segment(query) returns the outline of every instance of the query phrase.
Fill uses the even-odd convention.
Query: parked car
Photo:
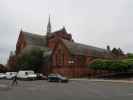
[[[22,70],[18,72],[17,77],[18,79],[23,80],[36,80],[37,79],[37,75],[33,72],[35,71],[29,70]]]
[[[48,75],[48,81],[51,82],[68,82],[68,78],[65,77],[59,74],[52,74]]]
[[[47,80],[47,76],[46,76],[41,73],[37,73],[37,79],[40,80]]]
[[[4,73],[0,73],[0,79],[5,79],[6,78],[6,74]]]
[[[6,74],[5,78],[8,79],[13,79],[17,74],[17,72],[6,72]]]

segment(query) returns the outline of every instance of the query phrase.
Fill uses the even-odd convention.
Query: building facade
[[[18,56],[24,52],[35,47],[40,48],[48,48],[49,50],[49,55],[51,59],[50,60],[50,64],[46,64],[42,65],[41,70],[44,74],[55,73],[59,73],[65,76],[70,77],[83,77],[91,75],[92,73],[91,69],[89,69],[88,65],[95,59],[99,58],[106,59],[110,59],[113,57],[111,53],[108,50],[100,48],[82,44],[75,42],[71,34],[66,31],[65,27],[57,31],[53,32],[52,33],[51,28],[50,17],[49,20],[47,27],[47,31],[46,35],[39,35],[27,32],[21,30],[20,32],[16,46],[15,56]],[[11,60],[10,61],[11,63]]]

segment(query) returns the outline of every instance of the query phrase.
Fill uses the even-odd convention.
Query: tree
[[[119,50],[117,48],[113,48],[112,51],[113,54],[117,56],[119,56]]]
[[[114,54],[114,57],[118,58],[122,59],[120,58],[125,58],[126,57],[123,51],[119,48],[117,49],[118,48],[113,48],[112,50],[112,54]]]
[[[118,48],[119,55],[124,55],[124,54],[121,48]]]
[[[34,70],[35,72],[39,72],[38,71],[40,68],[42,64],[44,59],[43,58],[43,54],[44,50],[38,49],[34,49],[36,48],[32,49],[31,48],[30,52],[26,53],[24,53],[21,55],[17,57],[17,65],[16,63],[17,70]]]
[[[0,64],[0,72],[2,73],[7,71],[7,68],[2,64]]]
[[[109,45],[107,45],[107,50],[110,51],[111,50]]]
[[[16,67],[16,56],[14,52],[12,51],[11,50],[7,63],[7,67],[8,71],[15,71]]]

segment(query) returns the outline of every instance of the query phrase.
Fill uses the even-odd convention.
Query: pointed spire
[[[65,26],[63,26],[62,31],[66,33],[67,33]]]
[[[47,26],[47,36],[50,32],[51,34],[51,24],[50,20],[50,16],[49,14],[49,18]]]

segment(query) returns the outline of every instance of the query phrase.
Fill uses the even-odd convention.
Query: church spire
[[[47,26],[47,36],[50,32],[51,34],[51,27],[50,16],[49,17],[49,18]]]

